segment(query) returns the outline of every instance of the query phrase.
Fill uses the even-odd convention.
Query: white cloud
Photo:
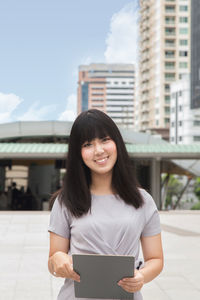
[[[118,12],[113,15],[111,19],[110,26],[110,30],[106,39],[106,45],[107,47],[104,53],[105,58],[107,63],[135,63],[137,58],[137,43],[138,39],[137,34],[138,5],[136,0],[133,2],[129,3]]]
[[[68,96],[67,101],[67,105],[65,111],[62,112],[59,117],[58,120],[63,121],[74,121],[77,115],[77,98],[76,94],[72,94]]]
[[[0,123],[4,123],[13,121],[14,120],[13,113],[19,104],[23,102],[23,99],[16,95],[11,93],[12,94],[8,94],[0,93]]]
[[[40,106],[39,102],[35,102],[25,113],[18,117],[18,120],[25,121],[37,121],[47,119],[45,118],[49,115],[47,114],[52,114],[52,111],[55,111],[56,107],[56,105],[49,105],[40,107]]]

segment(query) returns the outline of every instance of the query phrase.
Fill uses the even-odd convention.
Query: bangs
[[[86,142],[90,142],[94,139],[97,138],[101,139],[107,136],[110,136],[108,128],[106,128],[105,124],[103,124],[102,120],[95,120],[91,118],[88,118],[87,122],[85,122],[80,134],[80,144],[82,145]]]

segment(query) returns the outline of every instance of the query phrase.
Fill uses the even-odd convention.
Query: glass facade
[[[88,110],[88,83],[86,82],[82,84],[82,90],[81,88],[82,96],[82,105],[81,103],[82,107],[82,111],[84,111]]]
[[[199,24],[200,16],[200,1],[198,0],[192,0],[191,3],[191,108],[200,108],[200,54],[199,56],[200,50],[200,22]]]

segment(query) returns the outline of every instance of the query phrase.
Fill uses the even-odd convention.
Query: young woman
[[[50,235],[50,248],[48,265],[50,273],[57,277],[65,277],[65,282],[61,289],[57,300],[75,300],[73,281],[80,281],[80,276],[73,271],[71,254],[78,253],[124,255],[133,255],[136,259],[135,277],[119,280],[118,285],[123,289],[129,292],[134,292],[134,300],[142,300],[140,291],[144,284],[154,279],[161,271],[163,267],[163,257],[159,216],[154,200],[145,190],[138,188],[127,151],[121,135],[117,127],[110,117],[98,110],[92,109],[79,114],[72,127],[69,142],[67,161],[67,170],[63,185],[55,201],[51,212],[49,229]],[[143,267],[138,270],[140,242],[142,247],[144,262]]]

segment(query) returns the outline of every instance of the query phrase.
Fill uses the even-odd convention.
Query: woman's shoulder
[[[150,193],[145,190],[146,189],[140,188],[139,187],[139,191],[143,199],[145,207],[146,206],[156,206],[155,202],[153,198]]]
[[[145,198],[144,200],[149,197],[151,197],[150,193],[149,193],[143,188],[138,188],[139,191],[142,197]]]

